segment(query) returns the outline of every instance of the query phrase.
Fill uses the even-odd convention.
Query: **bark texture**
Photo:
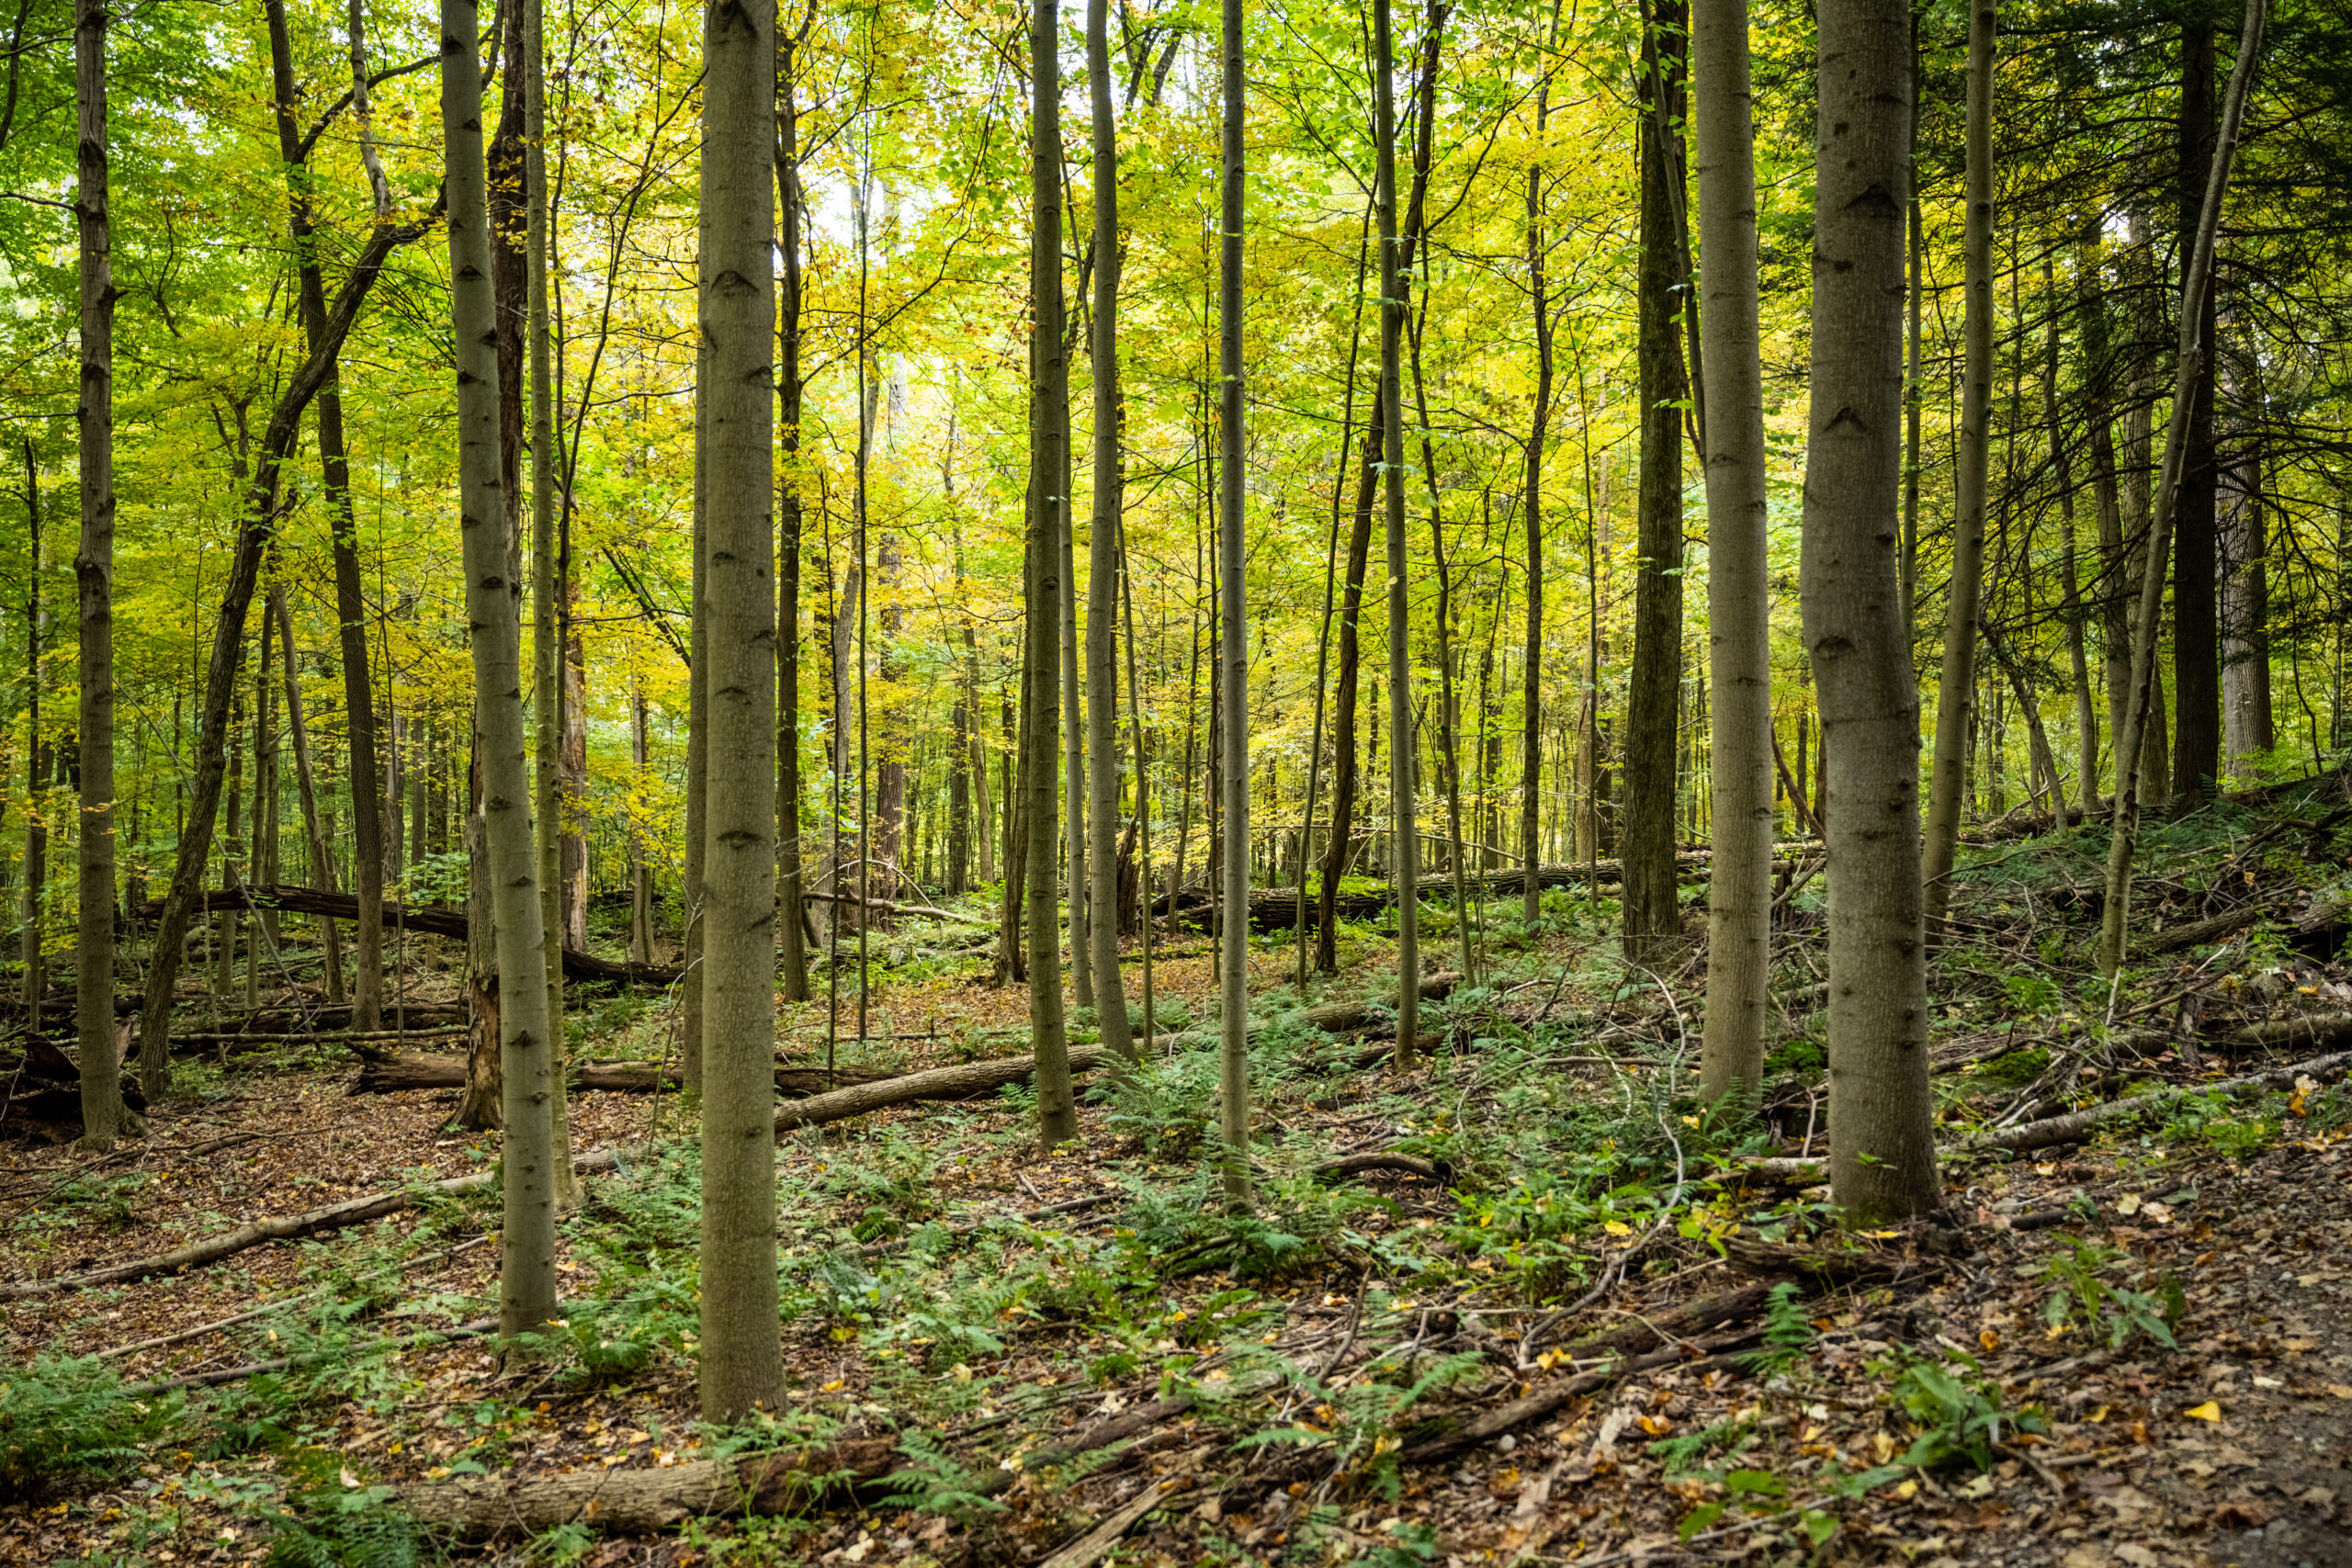
[[[466,0],[442,0],[441,107],[445,140],[459,453],[460,517],[482,802],[482,833],[496,926],[503,1112],[501,1327],[503,1336],[536,1330],[556,1315],[552,1098],[554,1075],[522,695],[520,584],[510,562],[501,483],[497,344],[481,118],[481,89],[475,10]]]
[[[1707,407],[1705,480],[1709,522],[1710,673],[1713,688],[1713,862],[1702,1093],[1753,1101],[1762,1077],[1769,981],[1773,823],[1767,479],[1758,332],[1759,298],[1747,0],[1694,0],[1691,15]]]
[[[774,289],[771,260],[775,60],[774,6],[710,0],[705,9],[699,326],[707,377],[703,398],[707,563],[696,620],[707,622],[704,862],[700,1410],[707,1422],[782,1408],[785,1382],[777,1325],[774,1155],[769,1139],[775,1013],[775,605],[773,576]]]
[[[1911,15],[1903,0],[1825,0],[1818,12],[1818,111],[1811,396],[1802,558],[1803,629],[1818,695],[1826,753],[1829,942],[1828,1048],[1832,1193],[1852,1219],[1865,1223],[1932,1210],[1939,1200],[1932,1134],[1917,797],[1918,703],[1900,605],[1896,504],[1902,482],[1905,220],[1909,187]]]

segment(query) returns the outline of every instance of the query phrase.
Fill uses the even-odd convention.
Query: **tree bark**
[[[2180,25],[2181,85],[2177,128],[2177,217],[2176,233],[2181,307],[2196,309],[2196,372],[2184,389],[2189,404],[2179,491],[2175,502],[2173,553],[2173,629],[2175,722],[2171,746],[2173,794],[2182,799],[2201,799],[2216,789],[2221,769],[2221,639],[2217,599],[2219,557],[2214,402],[2215,291],[2209,284],[2193,298],[2187,275],[2215,153],[2216,28],[2208,12],[2195,7]],[[2163,556],[2152,553],[2153,570],[2161,575]]]
[[[1918,703],[1899,603],[1897,506],[1903,462],[1905,210],[1909,192],[1911,14],[1905,0],[1826,0],[1819,9],[1816,191],[1809,437],[1801,568],[1804,634],[1817,689],[1828,768],[1829,941],[1828,1032],[1832,1192],[1851,1221],[1867,1224],[1936,1209],[1939,1197],[1933,1149],[1917,808]]]
[[[700,1411],[705,1421],[722,1422],[783,1407],[784,1374],[777,1331],[774,1155],[768,1143],[775,1018],[776,617],[773,566],[775,403],[770,389],[775,306],[771,261],[776,51],[774,6],[712,1],[705,7],[699,326],[710,373],[704,391],[707,562],[696,621],[707,621],[707,789],[704,869]]]
[[[1418,1031],[1418,876],[1410,682],[1408,579],[1402,464],[1401,342],[1408,306],[1396,203],[1396,121],[1390,0],[1374,0],[1372,45],[1374,56],[1376,174],[1381,256],[1381,454],[1385,539],[1391,764],[1390,829],[1394,849],[1393,878],[1396,894],[1400,1019],[1396,1057],[1400,1070],[1411,1066]]]
[[[483,808],[482,829],[495,911],[503,1092],[501,1333],[507,1337],[539,1329],[557,1314],[551,1100],[555,1070],[530,811],[530,787],[521,697],[520,586],[510,562],[501,482],[496,327],[481,133],[481,97],[475,11],[467,0],[442,0],[442,116],[447,156],[454,337],[457,356],[461,520]]]
[[[1991,246],[1995,216],[1991,133],[1997,0],[1973,0],[1970,10],[1967,91],[1964,236],[1965,361],[1957,443],[1956,512],[1923,864],[1926,928],[1931,940],[1942,939],[1966,781],[1966,736],[1973,714],[1991,429],[1995,314]]]
[[[784,468],[780,484],[781,532],[776,552],[777,818],[777,894],[783,916],[779,949],[780,984],[784,999],[805,1002],[809,997],[806,933],[800,916],[804,888],[798,718],[800,557],[803,525],[802,476],[798,470],[805,387],[801,364],[803,317],[801,222],[805,202],[801,189],[797,89],[799,51],[813,22],[813,4],[797,31],[778,36],[778,113],[775,157],[783,290],[779,302],[778,454]]]
[[[106,47],[109,12],[100,0],[76,0],[74,22],[77,137],[75,213],[79,247],[80,401],[78,411],[80,538],[75,562],[79,641],[77,901],[76,1018],[84,1149],[108,1150],[125,1126],[113,1006],[115,948],[115,680],[112,618],[115,513],[113,317],[116,294],[112,272]]]
[[[315,777],[311,761],[291,615],[283,593],[275,596],[278,629],[284,656],[284,681],[288,727],[295,756],[299,796],[313,876],[323,891],[334,891],[334,863],[330,841],[317,806]],[[345,998],[338,922],[329,916],[316,919],[322,939],[325,987],[330,1005],[344,1005]]]
[[[1535,148],[1526,171],[1525,231],[1530,300],[1536,354],[1536,382],[1524,461],[1523,502],[1525,524],[1526,597],[1523,643],[1520,823],[1521,852],[1530,874],[1522,890],[1522,919],[1532,930],[1539,917],[1540,889],[1532,874],[1541,862],[1540,826],[1542,761],[1541,742],[1544,585],[1543,496],[1544,453],[1554,390],[1555,367],[1553,331],[1545,267],[1547,246],[1544,231],[1545,138],[1548,119],[1550,76],[1548,70],[1536,91],[1533,130]],[[1555,0],[1548,34],[1556,39],[1560,10]],[[1740,68],[1745,71],[1744,43]]]
[[[1116,732],[1118,549],[1123,506],[1122,408],[1119,375],[1118,293],[1122,266],[1117,153],[1108,45],[1108,0],[1088,0],[1086,18],[1093,165],[1093,446],[1088,622],[1085,636],[1090,800],[1088,876],[1091,885],[1089,934],[1097,1015],[1102,1042],[1118,1059],[1135,1057],[1119,963],[1118,834],[1121,773]]]
[[[2052,258],[2045,251],[2043,262],[2044,307],[2049,314],[2043,365],[2043,411],[2057,491],[2061,526],[2062,613],[2074,685],[2078,751],[2078,784],[2086,821],[2096,807],[2099,772],[2099,733],[2088,662],[2085,608],[2079,584],[2075,473],[2058,397],[2057,378],[2061,306]],[[2062,833],[2068,818],[2062,791],[2053,801],[2054,819]]]
[[[1691,14],[1702,292],[1708,418],[1704,475],[1709,518],[1709,594],[1713,851],[1701,1092],[1711,1099],[1752,1106],[1762,1078],[1768,1008],[1773,825],[1767,472],[1758,330],[1758,245],[1747,0],[1693,0]]]
[[[1219,278],[1220,438],[1218,573],[1221,583],[1222,784],[1226,850],[1222,870],[1226,917],[1221,934],[1219,1092],[1222,1182],[1228,1213],[1248,1213],[1253,1202],[1250,1162],[1250,1084],[1246,1038],[1249,963],[1247,910],[1250,880],[1249,670],[1246,562],[1243,315],[1245,188],[1244,0],[1224,0],[1221,8],[1221,201]]]
[[[1680,356],[1681,303],[1688,285],[1682,264],[1683,158],[1679,129],[1686,111],[1688,63],[1678,54],[1688,14],[1685,0],[1656,0],[1644,35],[1639,98],[1641,187],[1637,351],[1640,382],[1639,556],[1634,605],[1634,648],[1627,697],[1624,750],[1624,815],[1620,852],[1628,868],[1622,894],[1623,946],[1629,962],[1652,964],[1681,942],[1681,928],[1674,862],[1680,658],[1683,629],[1682,402],[1691,395]]]
[[[2267,515],[2263,457],[2264,400],[2259,360],[2253,354],[2233,355],[2218,341],[2221,388],[2232,409],[2229,425],[2233,448],[2219,496],[2222,556],[2222,692],[2226,757],[2233,773],[2244,778],[2278,745],[2271,694]],[[2231,325],[2225,314],[2218,320],[2217,333],[2227,333]]]
[[[1058,834],[1056,768],[1059,739],[1059,601],[1066,587],[1060,546],[1067,497],[1068,370],[1062,275],[1061,149],[1057,0],[1034,0],[1031,21],[1033,388],[1026,542],[1024,747],[1026,918],[1031,1021],[1038,1088],[1040,1144],[1048,1150],[1077,1138],[1079,1132],[1064,1016],[1057,912]]]

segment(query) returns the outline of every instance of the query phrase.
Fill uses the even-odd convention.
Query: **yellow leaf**
[[[1631,1227],[1622,1222],[1612,1221],[1604,1222],[1601,1227],[1607,1234],[1618,1236],[1625,1236],[1633,1234]]]
[[[838,1391],[844,1386],[844,1380],[837,1378],[820,1386],[820,1392],[830,1393]]]
[[[1901,1499],[1906,1500],[1916,1495],[1918,1490],[1917,1481],[1906,1479],[1894,1488],[1894,1495]]]
[[[2218,1423],[2222,1418],[2222,1412],[2218,1403],[2210,1400],[2182,1412],[2184,1417]]]

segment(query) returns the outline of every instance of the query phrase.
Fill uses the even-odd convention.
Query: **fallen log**
[[[575,1522],[614,1533],[648,1533],[692,1517],[772,1514],[802,1509],[829,1496],[876,1502],[902,1493],[920,1476],[935,1482],[937,1469],[899,1464],[899,1437],[883,1434],[784,1453],[726,1461],[695,1461],[657,1469],[600,1469],[522,1478],[496,1475],[402,1488],[400,1503],[417,1522],[477,1540],[540,1532]],[[1193,1401],[1182,1396],[1142,1404],[1094,1426],[1064,1442],[1033,1450],[1023,1457],[1023,1470],[1033,1473],[1138,1436],[1190,1412]],[[966,1475],[961,1490],[984,1498],[1009,1488],[1016,1472],[1001,1466],[985,1465]]]
[[[1296,928],[1300,908],[1295,889],[1261,888],[1251,890],[1249,901],[1251,930],[1264,931]],[[1622,880],[1622,864],[1613,859],[1595,862],[1540,866],[1535,873],[1538,888],[1581,886],[1591,881],[1605,885]],[[1205,887],[1190,887],[1160,896],[1151,904],[1152,918],[1198,923],[1208,916],[1212,900]],[[1333,905],[1340,918],[1357,920],[1374,919],[1394,908],[1393,892],[1385,889],[1369,892],[1340,892]],[[1518,867],[1465,875],[1465,886],[1476,888],[1480,898],[1492,899],[1516,896],[1525,888],[1525,870]],[[1421,878],[1418,885],[1419,902],[1451,904],[1453,885],[1449,874]],[[1677,869],[1687,872],[1703,869],[1711,862],[1711,850],[1688,850],[1677,852]],[[1306,906],[1311,918],[1322,908],[1319,895],[1310,894]],[[1792,852],[1818,846],[1790,842],[1777,848]],[[1775,861],[1775,869],[1791,869],[1795,862],[1785,857]]]
[[[910,1101],[974,1098],[1030,1078],[1035,1072],[1034,1057],[1020,1056],[956,1065],[842,1089],[786,1104],[776,1111],[774,1127],[778,1134],[803,1126],[841,1120]],[[1085,1046],[1069,1051],[1072,1074],[1093,1071],[1108,1063],[1109,1052],[1102,1046]]]
[[[455,1055],[397,1052],[368,1059],[345,1092],[349,1095],[459,1089],[466,1083],[466,1059]],[[684,1080],[677,1066],[652,1062],[573,1062],[566,1080],[572,1089],[627,1093],[649,1093],[680,1088]],[[823,1067],[778,1063],[774,1071],[777,1092],[791,1097],[806,1097],[841,1087],[888,1081],[892,1076],[869,1067],[842,1065],[830,1075]]]
[[[357,916],[357,902],[355,895],[286,885],[258,885],[245,888],[210,889],[199,894],[195,907],[198,911],[243,911],[252,908],[354,921]],[[674,983],[684,971],[662,966],[616,963],[567,946],[561,950],[563,971],[568,979],[660,986]],[[410,907],[386,902],[382,908],[383,926],[388,934],[401,925],[411,931],[466,940],[469,919],[463,910]],[[131,910],[134,920],[149,923],[160,919],[163,901],[149,900]]]
[[[1945,1151],[1952,1156],[1998,1151],[2023,1152],[2078,1141],[2102,1126],[2160,1111],[2190,1099],[2216,1093],[2234,1095],[2260,1089],[2290,1089],[2302,1077],[2317,1078],[2352,1067],[2352,1050],[2311,1059],[2267,1071],[2207,1084],[2181,1086],[2106,1103],[2075,1113],[2041,1120],[1962,1139]],[[2352,1020],[2338,1015],[2339,1039],[2352,1033]]]
[[[2263,905],[2250,904],[2207,919],[2173,926],[2145,935],[2131,944],[2130,956],[2136,959],[2220,941],[2258,922],[2268,911]]]
[[[2195,1097],[2290,1089],[2300,1077],[2320,1078],[2352,1068],[2352,1051],[2343,1051],[2233,1078],[2175,1087],[2095,1106],[2079,1111],[1971,1135],[1939,1146],[1941,1157],[1996,1152],[2023,1152],[2080,1141],[2102,1127],[2163,1111]],[[2271,1039],[2301,1043],[2338,1043],[2352,1039],[2352,1014],[2332,1014],[2250,1026],[2224,1038],[2228,1043],[2251,1050]],[[1828,1179],[1826,1159],[1782,1157],[1737,1162],[1731,1169],[1760,1179],[1810,1185]]]

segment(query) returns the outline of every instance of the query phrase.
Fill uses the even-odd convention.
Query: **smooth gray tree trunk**
[[[500,1048],[503,1103],[501,1333],[506,1337],[538,1331],[557,1315],[552,1115],[554,1054],[530,803],[531,786],[522,697],[521,588],[509,560],[500,476],[499,387],[476,10],[467,0],[442,0],[441,69],[459,452],[460,514],[482,804],[481,830],[493,906],[500,991]]]
[[[1767,1020],[1773,829],[1767,473],[1758,331],[1758,248],[1747,0],[1692,0],[1692,47],[1707,420],[1704,479],[1709,518],[1710,673],[1713,685],[1713,848],[1702,1091],[1708,1099],[1753,1104],[1762,1077]]]
[[[703,872],[703,1013],[700,1410],[707,1422],[782,1408],[784,1380],[777,1322],[773,1084],[775,1018],[775,637],[772,359],[775,313],[771,251],[774,211],[775,6],[713,0],[705,7],[699,326],[704,355],[706,570],[695,618],[705,622],[707,768]]]

